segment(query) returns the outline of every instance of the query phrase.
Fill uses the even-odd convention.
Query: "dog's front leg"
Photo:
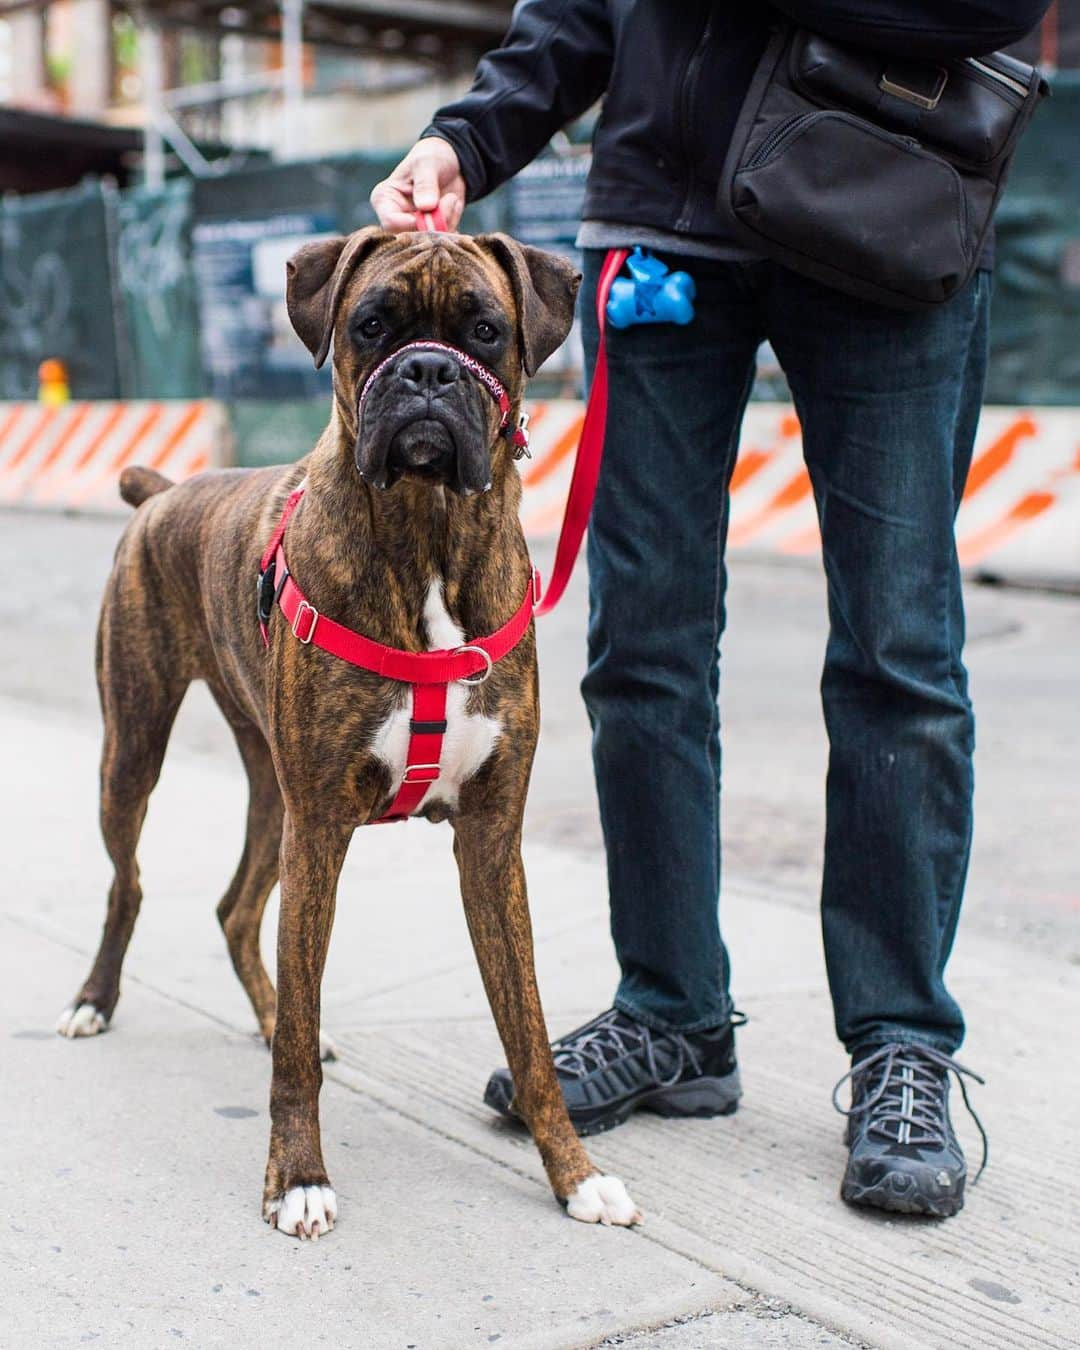
[[[311,817],[299,818],[290,810],[286,815],[281,850],[281,897],[277,949],[277,1019],[272,1041],[271,1134],[263,1201],[263,1217],[282,1232],[304,1238],[316,1238],[333,1227],[338,1209],[322,1158],[318,1106],[322,1077],[319,1041],[321,983],[333,920],[337,882],[353,829]]]
[[[641,1214],[618,1177],[602,1175],[590,1160],[571,1123],[557,1078],[536,982],[532,932],[520,846],[520,819],[512,826],[478,810],[455,819],[455,849],[466,916],[484,985],[513,1078],[515,1106],[533,1135],[554,1193],[572,1217],[586,1222],[625,1225],[641,1222]]]

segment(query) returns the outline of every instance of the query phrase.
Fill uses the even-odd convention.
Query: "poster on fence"
[[[545,154],[518,173],[509,185],[509,231],[522,242],[564,254],[580,269],[581,255],[574,242],[580,225],[587,177],[592,156],[584,146],[566,152]],[[544,366],[539,387],[550,383],[555,391],[571,397],[580,391],[583,357],[579,322],[575,322],[574,328],[567,342]]]
[[[199,299],[203,361],[210,395],[222,399],[270,399],[315,397],[329,390],[329,371],[315,372],[310,354],[293,332],[285,306],[285,262],[302,244],[336,233],[336,220],[330,213],[293,211],[255,219],[196,221],[192,233],[194,268]]]

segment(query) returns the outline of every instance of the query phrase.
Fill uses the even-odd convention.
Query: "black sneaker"
[[[638,1108],[669,1117],[710,1117],[735,1112],[742,1091],[735,1056],[733,1028],[746,1022],[740,1013],[718,1028],[701,1032],[685,1033],[655,1031],[613,1008],[555,1042],[552,1047],[557,1074],[575,1128],[582,1137],[620,1126]],[[490,1077],[484,1095],[485,1104],[505,1116],[519,1120],[513,1101],[513,1084],[508,1068],[499,1068]]]
[[[835,1108],[847,1117],[847,1140],[850,1154],[840,1193],[846,1202],[897,1212],[942,1217],[954,1216],[963,1206],[967,1167],[948,1114],[949,1073],[955,1073],[966,1106],[982,1136],[983,1156],[976,1182],[987,1164],[988,1138],[968,1099],[964,1075],[982,1084],[984,1080],[946,1055],[926,1045],[891,1043],[854,1053],[852,1069],[837,1084],[832,1096]],[[853,1103],[847,1112],[839,1105],[837,1092],[850,1077]]]

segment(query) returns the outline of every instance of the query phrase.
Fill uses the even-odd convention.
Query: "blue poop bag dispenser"
[[[619,276],[613,281],[606,309],[607,320],[614,328],[621,329],[638,324],[673,323],[686,326],[694,317],[693,301],[696,294],[696,286],[690,275],[684,271],[670,272],[666,264],[637,246],[625,264],[631,276]]]

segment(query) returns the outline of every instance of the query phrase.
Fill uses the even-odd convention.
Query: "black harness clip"
[[[275,599],[275,578],[276,562],[272,559],[265,571],[259,574],[257,586],[257,612],[260,623],[265,626],[269,623]]]

